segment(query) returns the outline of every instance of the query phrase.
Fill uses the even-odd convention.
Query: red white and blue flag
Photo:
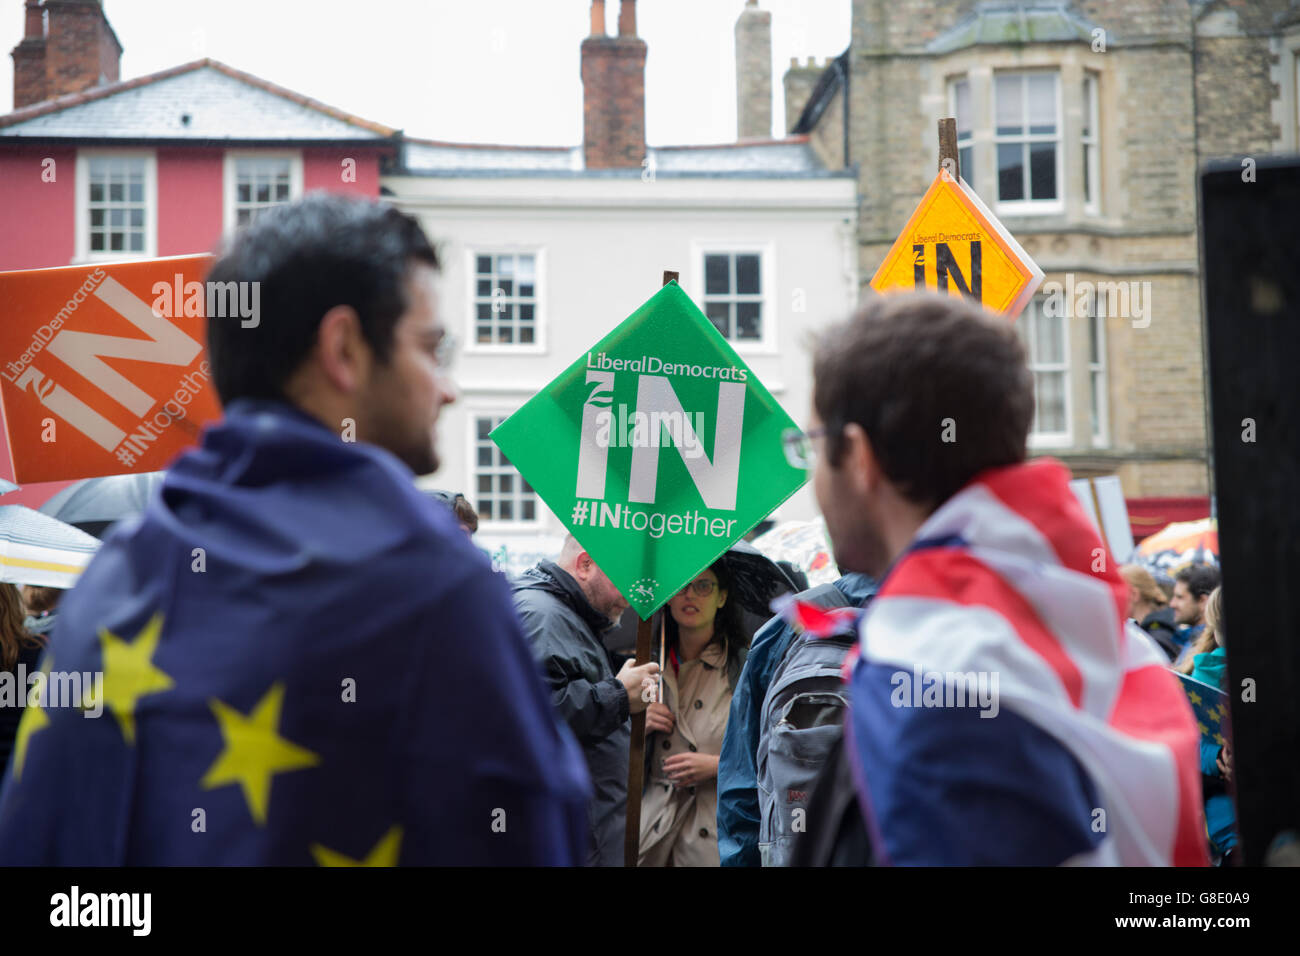
[[[1126,622],[1127,593],[1114,561],[1068,487],[1069,473],[1057,461],[1039,460],[986,472],[942,505],[923,525],[911,546],[893,566],[863,618],[845,737],[859,796],[879,862],[896,864],[1205,865],[1207,858],[1195,719],[1163,653],[1139,629]]]
[[[776,598],[769,604],[773,612],[789,624],[796,634],[808,634],[816,638],[822,638],[841,633],[852,634],[862,614],[862,608],[851,606],[824,608],[810,602],[801,600],[794,594],[787,593]]]

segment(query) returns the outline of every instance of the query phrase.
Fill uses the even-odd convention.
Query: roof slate
[[[1086,41],[1090,39],[1097,26],[1079,14],[1067,0],[1020,0],[984,0],[970,13],[930,42],[925,49],[932,53],[946,53],[976,45],[990,45]]]
[[[214,60],[204,59],[135,79],[60,97],[0,117],[0,142],[22,138],[53,138],[75,140],[156,140],[206,142],[273,141],[377,141],[398,139],[398,131],[344,112]],[[422,176],[542,176],[616,178],[642,176],[644,169],[587,170],[582,147],[543,147],[452,143],[409,138],[402,139],[403,173]],[[702,146],[648,147],[647,153],[657,177],[816,178],[839,175],[825,168],[804,135],[785,139]]]
[[[488,146],[409,140],[404,142],[405,172],[427,176],[576,176],[610,178],[641,177],[643,168],[589,170],[584,167],[582,147]],[[703,146],[649,147],[647,151],[655,176],[680,177],[759,177],[814,178],[832,175],[822,164],[804,136],[783,140]]]
[[[147,76],[62,97],[0,117],[0,137],[51,137],[75,139],[274,140],[372,140],[389,138],[397,131],[351,115],[212,60],[202,60]]]

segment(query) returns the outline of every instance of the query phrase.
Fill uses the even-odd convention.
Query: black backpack
[[[847,699],[841,676],[842,662],[856,640],[856,634],[844,633],[820,638],[803,633],[789,647],[771,682],[760,712],[760,732],[756,761],[759,814],[759,849],[762,866],[790,866],[793,848],[806,828],[808,797],[820,771],[841,738]],[[830,583],[812,590],[800,600],[827,609],[851,605],[843,592]]]

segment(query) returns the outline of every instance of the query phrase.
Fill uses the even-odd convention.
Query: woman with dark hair
[[[26,614],[20,592],[13,584],[0,583],[0,672],[8,672],[8,676],[0,675],[0,679],[7,683],[12,682],[14,697],[0,700],[0,777],[8,762],[15,738],[18,724],[26,708],[18,706],[17,695],[26,695],[28,688],[25,676],[36,672],[44,643],[42,639],[29,633],[24,624]]]
[[[648,769],[641,813],[640,866],[719,866],[716,827],[717,767],[734,688],[744,662],[748,643],[741,625],[738,602],[732,599],[732,579],[722,559],[701,573],[669,601],[664,626],[666,659],[663,671],[663,701],[650,704],[646,717]]]

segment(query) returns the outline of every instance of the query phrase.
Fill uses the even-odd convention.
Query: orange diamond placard
[[[165,469],[180,451],[196,444],[201,428],[221,415],[205,346],[207,316],[235,314],[245,301],[261,302],[243,294],[256,283],[206,284],[203,280],[213,261],[209,255],[115,262],[0,273],[0,394],[14,479],[21,484]]]
[[[964,181],[955,180],[947,171],[941,169],[869,284],[878,292],[930,290],[965,296],[1013,321],[1028,303],[1043,280],[1044,273]]]

